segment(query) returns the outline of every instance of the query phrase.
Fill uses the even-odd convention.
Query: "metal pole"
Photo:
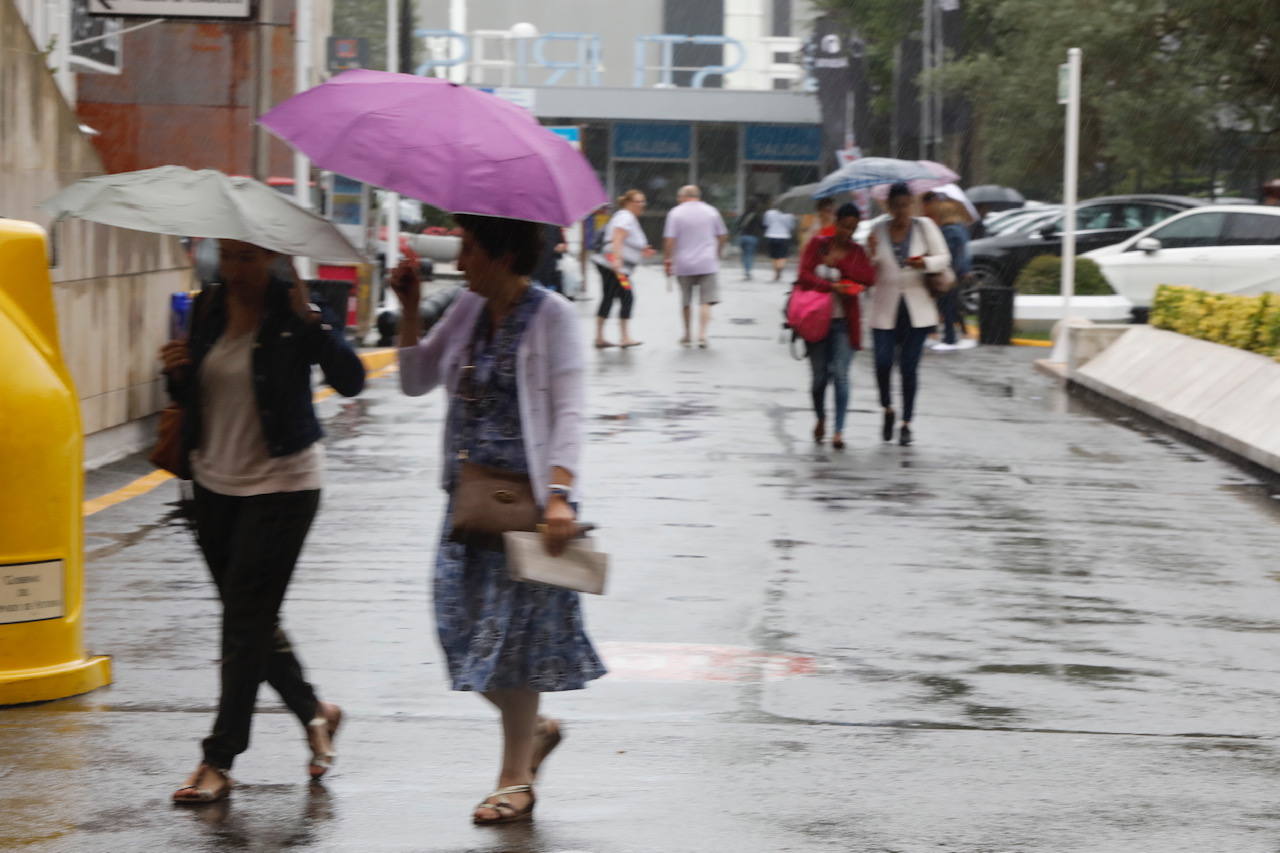
[[[295,19],[294,48],[295,54],[295,92],[300,93],[311,87],[311,32],[313,24],[313,9],[312,0],[297,0]],[[304,154],[294,152],[294,180],[295,198],[298,204],[305,209],[311,209],[310,176],[310,164]]]
[[[394,268],[400,263],[399,246],[399,213],[400,195],[395,192],[388,192],[386,198],[387,214],[384,253],[387,271]],[[387,70],[394,73],[399,71],[399,0],[387,0]]]
[[[1079,134],[1081,63],[1082,54],[1080,48],[1071,48],[1068,52],[1068,83],[1065,140],[1063,228],[1062,246],[1061,289],[1063,297],[1063,362],[1070,364],[1070,340],[1069,325],[1074,288]]]
[[[255,118],[264,114],[272,106],[272,76],[271,71],[273,30],[271,25],[273,0],[260,0],[255,30],[256,40],[256,78],[254,88],[254,112]],[[253,173],[256,179],[265,182],[270,176],[270,137],[265,127],[255,122],[254,128]]]
[[[943,145],[945,138],[943,122],[944,92],[939,77],[945,58],[945,46],[943,25],[944,11],[940,3],[933,2],[935,17],[934,27],[935,45],[933,57],[935,73],[934,83],[931,88],[934,102],[934,114],[932,128],[934,136],[933,159],[942,160]]]
[[[921,55],[920,96],[921,118],[919,136],[919,159],[929,159],[929,145],[932,135],[931,77],[930,72],[932,60],[932,0],[923,0],[922,12],[923,30],[921,41]]]

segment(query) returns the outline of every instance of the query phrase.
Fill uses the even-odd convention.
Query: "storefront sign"
[[[744,159],[749,162],[779,162],[814,163],[820,160],[822,155],[822,132],[820,127],[803,125],[748,125],[745,130],[745,146]]]
[[[548,126],[547,129],[564,139],[576,150],[582,151],[581,138],[581,128],[577,126]]]
[[[0,624],[9,624],[59,618],[64,615],[63,594],[64,565],[62,560],[46,561],[0,565]]]
[[[158,18],[171,18],[246,19],[251,16],[251,0],[89,0],[88,10],[90,15],[123,16],[138,16]]]
[[[614,125],[613,156],[617,158],[654,160],[658,159],[685,160],[690,159],[692,147],[691,125],[620,123]]]
[[[367,38],[353,38],[330,36],[327,42],[327,67],[330,72],[335,73],[348,70],[367,68],[369,64],[369,47]]]
[[[536,112],[536,91],[531,88],[509,87],[476,87],[481,91],[494,95],[531,112]]]

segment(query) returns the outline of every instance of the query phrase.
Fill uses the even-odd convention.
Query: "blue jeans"
[[[835,391],[835,433],[843,433],[850,391],[849,370],[854,354],[849,337],[848,321],[844,318],[832,319],[829,335],[821,341],[806,344],[812,375],[811,391],[815,415],[820,420],[825,420],[825,397],[828,384],[833,384]]]
[[[742,264],[744,270],[744,274],[749,277],[751,274],[759,242],[758,237],[747,235],[743,235],[739,237],[739,245],[741,250]]]
[[[918,368],[926,339],[933,327],[913,328],[905,301],[900,301],[896,328],[891,330],[873,329],[876,373],[881,406],[891,408],[890,382],[892,370],[895,360],[899,361],[902,384],[903,408],[902,416],[905,423],[912,420],[918,383]]]

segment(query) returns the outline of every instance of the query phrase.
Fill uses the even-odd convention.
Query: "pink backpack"
[[[833,314],[831,292],[804,289],[797,286],[792,289],[787,305],[786,314],[787,323],[794,332],[807,342],[817,342],[826,338],[829,333]]]

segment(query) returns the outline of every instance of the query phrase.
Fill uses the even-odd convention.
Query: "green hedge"
[[[1183,286],[1162,285],[1157,289],[1149,319],[1153,326],[1209,341],[1274,357],[1280,360],[1280,293],[1267,293],[1257,296],[1242,296],[1214,293]]]
[[[1031,295],[1059,295],[1061,291],[1061,258],[1055,255],[1043,255],[1033,259],[1020,273],[1015,283],[1015,287],[1019,293]],[[1075,268],[1075,295],[1113,295],[1114,291],[1107,282],[1097,264],[1090,259],[1077,257]]]

